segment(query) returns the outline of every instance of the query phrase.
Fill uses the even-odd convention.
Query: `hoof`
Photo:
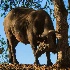
[[[13,64],[13,60],[11,59],[9,59],[9,63]]]
[[[20,63],[16,60],[17,61],[13,61],[9,60],[9,63],[14,64],[18,64]]]
[[[47,65],[48,66],[52,66],[54,64],[52,62],[48,62]]]
[[[17,61],[14,63],[19,64],[19,62]]]
[[[35,62],[34,61],[34,65],[40,65],[39,61]]]

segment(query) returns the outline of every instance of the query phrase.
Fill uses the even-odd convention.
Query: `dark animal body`
[[[39,35],[43,35],[48,34],[49,29],[50,30],[54,30],[53,24],[50,17],[47,12],[41,9],[40,10],[36,10],[28,8],[23,8],[19,7],[19,8],[12,9],[5,18],[4,23],[4,29],[6,34],[7,40],[9,51],[9,62],[12,63],[17,63],[16,57],[15,52],[16,54],[15,48],[19,41],[20,42],[21,42],[25,44],[29,44],[33,47],[32,48],[35,58],[35,62],[38,64],[39,63],[38,58],[35,54],[35,53],[37,49],[37,45],[38,47],[40,43],[38,42],[42,42],[44,40],[49,40],[46,38],[51,38],[51,41],[47,43],[51,43],[52,44],[50,45],[55,47],[56,41],[56,37],[54,32],[53,34],[48,36],[49,37],[42,37],[44,38],[39,37]],[[50,53],[48,52],[46,52],[46,54],[48,61],[47,60],[48,64],[48,66],[51,62],[50,57]],[[53,41],[53,43],[50,42]]]

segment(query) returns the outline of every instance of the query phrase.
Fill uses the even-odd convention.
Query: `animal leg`
[[[16,51],[15,48],[18,43],[18,42],[14,36],[10,36],[12,37],[8,37],[10,38],[7,40],[9,52],[9,62],[12,63],[18,63],[17,59],[16,58],[16,53],[15,55]]]
[[[35,54],[35,53],[37,49],[37,47],[34,48],[34,46],[32,46],[33,53],[35,58],[35,60],[34,64],[39,64],[39,62],[38,58]]]
[[[39,62],[38,58],[35,54],[35,53],[37,49],[37,45],[36,38],[33,33],[30,33],[29,31],[28,35],[28,39],[30,43],[30,44],[32,47],[33,53],[35,58],[35,62],[33,63],[39,64]]]
[[[9,53],[9,63],[12,63],[13,61],[13,59],[11,51],[11,47],[7,38],[7,42]]]
[[[37,46],[35,41],[34,39],[31,43],[33,52],[35,58],[35,62],[33,63],[39,64],[39,62],[38,58],[35,54],[36,50],[37,50]]]
[[[53,63],[51,61],[50,56],[50,52],[46,52],[47,62],[47,66],[51,66]]]

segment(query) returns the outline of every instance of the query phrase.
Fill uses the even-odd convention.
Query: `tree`
[[[67,55],[67,50],[69,46],[68,43],[68,27],[67,18],[68,12],[65,7],[64,4],[63,0],[58,0],[60,1],[56,0],[53,0],[54,6],[54,12],[56,19],[56,31],[60,32],[60,33],[62,37],[60,40],[59,39],[57,43],[58,49],[58,63],[62,64],[60,65],[65,65],[66,67],[67,64],[70,65],[70,61],[68,57],[69,56],[65,56]]]

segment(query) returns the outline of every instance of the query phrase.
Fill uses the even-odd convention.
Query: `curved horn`
[[[55,30],[49,30],[47,33],[46,31],[42,33],[43,34],[38,37],[44,37],[50,34],[55,33]]]
[[[40,37],[44,37],[50,35],[48,34],[58,33],[59,35],[59,32],[54,30],[49,30],[48,32],[44,33],[41,35],[40,36]]]
[[[48,34],[51,33],[57,33],[56,36],[57,39],[61,39],[62,38],[61,34],[57,31],[51,30],[50,29]]]
[[[50,30],[49,29],[48,34],[51,33],[58,33],[58,32],[54,30]]]

